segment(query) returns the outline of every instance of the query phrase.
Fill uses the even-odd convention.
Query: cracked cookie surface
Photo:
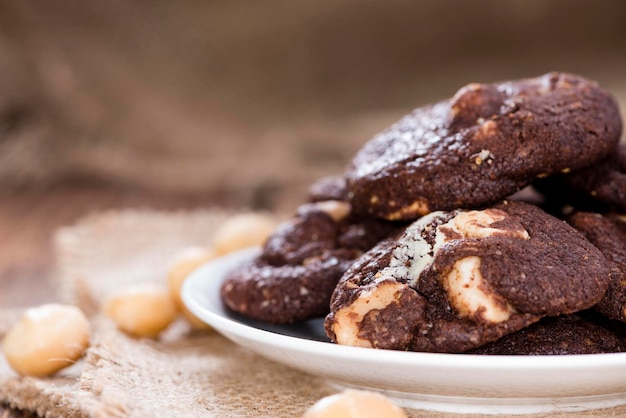
[[[617,215],[603,215],[595,213],[578,212],[568,218],[568,222],[581,233],[603,253],[612,270],[610,284],[604,296],[594,308],[599,312],[611,319],[626,322],[626,217]]]
[[[593,317],[589,318],[575,314],[548,317],[530,326],[470,352],[472,354],[497,355],[568,355],[609,353],[626,351],[626,343],[623,337],[624,329],[616,330],[617,324],[612,324],[608,321]]]
[[[327,200],[301,205],[293,218],[279,226],[266,242],[259,256],[229,273],[221,287],[221,298],[229,309],[251,318],[272,323],[290,323],[325,315],[329,309],[329,300],[338,280],[359,255],[371,248],[399,226],[388,222],[368,219],[354,215],[351,211],[350,204],[342,201]]]
[[[554,212],[558,213],[564,208],[572,208],[582,211],[626,213],[626,143],[620,143],[608,157],[590,166],[580,170],[536,180],[532,185],[545,196],[547,204],[554,208]]]
[[[531,183],[535,178],[581,169],[605,157],[615,148],[621,135],[622,125],[618,105],[614,98],[594,82],[579,76],[561,73],[550,73],[540,77],[494,84],[470,84],[460,89],[452,99],[418,109],[366,143],[347,167],[345,175],[355,212],[391,220],[412,220],[433,211],[461,208],[474,208],[495,203]]]
[[[505,201],[490,208],[479,210],[461,210],[433,212],[409,225],[400,236],[385,240],[357,260],[341,279],[331,298],[331,311],[325,321],[325,329],[330,339],[340,344],[401,350],[440,352],[463,352],[480,346],[528,326],[543,317],[570,313],[591,307],[601,299],[608,286],[611,272],[603,255],[575,229],[538,208],[521,202]]]

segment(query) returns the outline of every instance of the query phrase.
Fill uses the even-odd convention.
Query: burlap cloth
[[[77,304],[90,314],[93,326],[92,344],[83,360],[51,378],[18,377],[0,356],[0,403],[48,417],[298,417],[318,399],[334,392],[321,378],[303,373],[266,359],[238,346],[216,333],[193,331],[181,319],[157,339],[133,339],[117,331],[109,321],[98,313],[97,304],[110,292],[132,283],[143,282],[164,282],[168,265],[174,254],[187,245],[209,245],[213,229],[229,214],[214,210],[185,213],[166,213],[147,211],[108,212],[88,217],[77,224],[60,230],[55,237],[55,246],[58,253],[60,300]],[[583,413],[548,414],[550,416],[625,416],[626,408],[621,408]],[[0,310],[0,337],[20,312]],[[406,410],[410,417],[475,416],[445,414],[425,411]]]

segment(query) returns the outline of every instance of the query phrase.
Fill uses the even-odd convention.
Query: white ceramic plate
[[[228,255],[204,265],[193,273],[185,283],[182,290],[182,298],[187,307],[202,320],[236,343],[268,358],[306,372],[324,377],[334,386],[360,388],[380,391],[404,407],[462,413],[503,414],[523,414],[556,411],[577,411],[618,406],[626,403],[626,353],[566,356],[488,356],[403,352],[341,346],[328,342],[323,330],[321,320],[313,320],[296,325],[274,326],[246,319],[227,310],[220,300],[219,289],[227,271],[258,254],[258,249],[250,249]]]

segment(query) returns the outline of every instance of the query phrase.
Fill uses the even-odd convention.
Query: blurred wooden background
[[[308,185],[318,177],[339,172],[364,141],[415,107],[450,96],[465,83],[532,76],[555,70],[582,73],[612,90],[626,109],[626,2],[619,0],[545,0],[541,2],[484,0],[468,2],[450,0],[390,1],[321,0],[314,2],[275,0],[156,1],[148,2],[59,0],[52,2],[25,0],[0,4],[0,304],[24,305],[45,299],[54,292],[47,279],[53,274],[50,236],[57,226],[69,223],[91,211],[122,207],[186,208],[219,205],[291,211],[303,198]]]
[[[269,206],[280,204],[319,176],[340,170],[357,148],[371,136],[414,107],[447,97],[466,83],[532,76],[553,70],[577,72],[597,80],[622,98],[626,96],[626,2],[619,0],[545,0],[540,2],[483,0],[471,2],[448,0],[391,1],[321,0],[313,2],[274,0],[155,1],[149,2],[57,0],[53,2],[26,0],[0,3],[0,187],[14,189],[45,187],[77,180],[178,193],[219,193],[238,205]]]
[[[303,199],[308,184],[322,176],[338,172],[365,141],[414,107],[447,97],[466,83],[532,76],[553,70],[576,72],[594,78],[624,101],[626,94],[626,2],[619,0],[546,0],[541,2],[484,0],[471,2],[449,0],[393,1],[322,0],[314,2],[271,0],[252,2],[246,0],[105,2],[65,0],[50,2],[23,0],[18,2],[0,1],[0,304],[27,305],[53,296],[49,278],[54,272],[49,238],[55,229],[92,211],[120,207],[189,208],[213,204],[289,211]]]

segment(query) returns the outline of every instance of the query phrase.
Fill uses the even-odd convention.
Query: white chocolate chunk
[[[509,215],[505,212],[497,209],[487,209],[480,211],[471,211],[461,212],[451,220],[447,226],[451,227],[465,238],[484,238],[492,236],[508,236],[521,239],[529,239],[528,233],[521,225],[517,225],[517,229],[503,229],[490,227],[492,224],[505,219]]]
[[[360,325],[367,313],[373,310],[382,310],[398,299],[400,291],[407,286],[387,278],[386,280],[378,281],[371,285],[362,292],[356,300],[349,305],[338,310],[335,314],[332,330],[335,335],[337,343],[343,345],[372,348],[372,343],[368,340],[357,337],[361,326]]]
[[[437,211],[424,216],[407,228],[397,247],[393,251],[389,266],[380,271],[381,277],[391,277],[397,280],[400,279],[408,278],[410,286],[414,286],[422,272],[432,264],[434,257],[434,248],[422,237],[422,231],[426,230],[429,226],[437,221],[437,219],[445,216],[445,212]]]
[[[519,224],[512,228],[503,229],[491,227],[495,223],[503,220],[509,215],[505,212],[494,208],[480,211],[460,211],[446,223],[436,227],[434,245],[425,240],[422,233],[439,219],[444,218],[447,213],[439,211],[431,213],[423,217],[407,228],[398,245],[394,250],[388,267],[381,270],[381,277],[392,277],[396,279],[408,279],[410,287],[416,287],[419,277],[432,263],[438,251],[447,243],[457,239],[480,238],[486,238],[492,236],[507,236],[525,240],[530,238],[528,232]]]
[[[486,161],[490,158],[492,159],[494,158],[490,151],[485,149],[482,149],[480,153],[479,153],[474,156],[474,160],[475,164],[479,165]]]
[[[447,276],[443,284],[447,291],[449,296],[450,303],[454,309],[458,312],[461,317],[465,317],[472,316],[478,313],[483,319],[489,322],[496,323],[507,320],[514,311],[513,307],[495,294],[485,292],[482,287],[483,283],[483,279],[480,269],[481,258],[474,256],[469,256],[456,261],[451,272]]]

